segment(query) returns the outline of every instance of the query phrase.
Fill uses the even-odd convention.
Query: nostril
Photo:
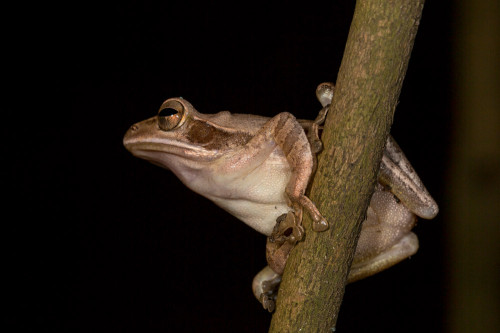
[[[131,131],[136,131],[140,128],[138,126],[134,124],[134,126],[133,124],[130,128]]]

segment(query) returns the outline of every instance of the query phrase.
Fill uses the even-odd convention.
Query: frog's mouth
[[[125,148],[131,152],[134,156],[145,159],[149,161],[158,161],[162,164],[169,156],[174,159],[177,158],[182,158],[195,161],[210,161],[220,156],[219,151],[208,150],[201,146],[190,143],[185,141],[183,136],[178,132],[165,132],[157,130],[157,124],[156,117],[154,117],[138,123],[131,126],[124,136],[123,141]]]
[[[202,147],[179,141],[173,140],[164,140],[166,139],[157,140],[139,141],[134,139],[128,140],[126,136],[122,142],[126,149],[132,153],[132,155],[145,159],[160,159],[156,156],[167,156],[167,155],[180,157],[192,160],[203,161],[208,161],[218,157],[219,154],[215,151],[206,150]]]
[[[175,169],[179,164],[183,165],[187,163],[191,165],[194,164],[210,162],[219,157],[220,154],[216,151],[207,150],[201,147],[177,140],[174,138],[152,136],[152,138],[147,138],[143,135],[138,135],[137,128],[135,124],[127,132],[123,140],[123,144],[128,151],[134,156],[145,160],[155,165],[168,169]]]

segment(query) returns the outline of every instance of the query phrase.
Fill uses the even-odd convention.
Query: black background
[[[21,5],[4,13],[14,18],[4,31],[7,83],[3,139],[4,189],[12,199],[3,203],[14,214],[8,219],[5,243],[10,291],[13,297],[7,319],[20,330],[36,327],[36,331],[67,332],[147,332],[151,331],[266,332],[271,318],[253,298],[250,287],[253,275],[265,265],[265,238],[205,199],[189,191],[171,173],[133,157],[122,146],[122,136],[131,124],[152,116],[167,97],[183,96],[201,112],[212,113],[222,110],[271,116],[285,110],[301,118],[313,118],[321,106],[313,95],[318,82],[335,81],[354,8],[354,1],[273,5],[253,3],[216,5],[180,2],[124,1],[116,4],[43,4],[27,9]],[[429,1],[426,5],[395,118],[392,133],[437,201],[442,203],[448,146],[451,91],[450,80],[450,2]],[[437,332],[443,329],[444,296],[448,290],[444,282],[442,214],[432,221],[420,221],[416,229],[422,246],[417,255],[393,268],[347,287],[337,331]]]

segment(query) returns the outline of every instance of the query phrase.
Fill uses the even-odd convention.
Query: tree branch
[[[358,0],[356,7],[336,85],[336,89],[323,134],[324,151],[319,158],[317,172],[311,190],[311,197],[330,224],[329,230],[322,233],[312,231],[310,218],[304,214],[304,224],[306,228],[306,240],[297,245],[290,255],[279,292],[276,311],[272,320],[270,332],[330,332],[335,327],[347,277],[359,234],[374,187],[386,139],[388,135],[406,71],[425,0]]]

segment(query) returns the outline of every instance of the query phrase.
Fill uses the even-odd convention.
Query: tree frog
[[[313,230],[319,232],[328,229],[328,223],[305,193],[315,169],[316,154],[322,149],[319,132],[335,90],[332,83],[322,83],[317,88],[316,95],[323,107],[314,121],[298,120],[291,113],[283,112],[271,118],[245,114],[234,114],[224,111],[214,114],[201,114],[184,98],[170,98],[162,104],[157,115],[133,125],[126,133],[123,141],[125,146],[133,155],[170,170],[189,188],[206,197],[251,227],[267,236],[266,254],[268,265],[254,279],[252,288],[256,297],[268,311],[273,311],[276,293],[290,250],[303,238],[302,215],[304,209],[313,219]],[[372,197],[362,229],[348,280],[352,282],[379,272],[414,254],[418,248],[418,238],[411,232],[416,220],[416,215],[428,219],[433,218],[438,212],[438,206],[427,191],[401,150],[390,136],[387,141],[380,169],[379,180]]]

